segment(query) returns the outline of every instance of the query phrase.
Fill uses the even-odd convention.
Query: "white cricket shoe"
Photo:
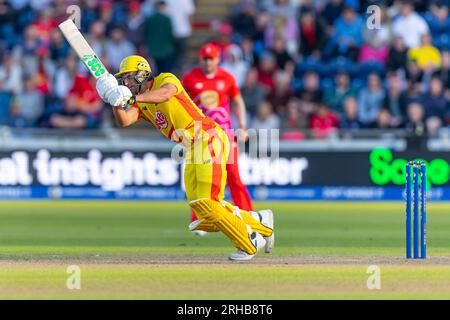
[[[203,219],[201,220],[196,220],[192,222],[189,224],[189,228],[194,235],[199,236],[205,236],[209,233],[208,232],[201,230],[194,230],[203,220]]]
[[[242,250],[238,250],[237,252],[229,255],[229,260],[236,261],[244,261],[251,260],[256,254],[251,255]],[[257,251],[265,247],[266,243],[266,241],[259,233],[253,232],[250,237],[252,242],[257,249]]]
[[[261,210],[257,212],[259,215],[261,224],[273,230],[274,230],[274,218],[273,213],[271,210],[267,209],[268,210]],[[275,242],[274,232],[272,232],[272,235],[268,237],[263,237],[266,241],[265,249],[265,253],[271,253],[273,249]]]

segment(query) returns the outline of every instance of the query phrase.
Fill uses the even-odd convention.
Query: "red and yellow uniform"
[[[162,73],[153,79],[148,90],[156,89],[167,83],[173,84],[177,89],[175,96],[166,102],[157,104],[137,103],[132,106],[139,109],[140,118],[151,123],[166,137],[185,146],[186,150],[185,184],[188,201],[206,197],[218,201],[222,201],[226,179],[226,166],[229,150],[229,144],[225,132],[211,119],[205,116],[196,104],[190,98],[179,81],[172,73]]]
[[[272,234],[272,229],[266,227],[252,217],[250,213],[243,211],[237,214],[233,213],[232,206],[223,201],[227,173],[226,164],[229,152],[229,143],[225,132],[211,119],[205,116],[202,112],[189,97],[177,77],[169,73],[162,73],[151,80],[148,91],[157,89],[167,84],[171,84],[177,88],[176,93],[165,102],[155,104],[139,102],[129,106],[138,110],[140,118],[152,124],[165,136],[185,146],[186,150],[185,182],[187,198],[190,206],[200,218],[197,229],[209,231],[221,231],[228,237],[237,248],[251,254],[255,254],[257,250],[250,237],[252,232],[257,232],[266,237]],[[142,64],[142,58],[131,57],[123,62],[122,72],[130,72],[130,64],[136,59],[137,65]],[[146,63],[145,68],[150,69]]]
[[[199,66],[184,75],[182,82],[184,87],[189,95],[198,106],[202,109],[203,113],[215,121],[228,135],[230,144],[231,156],[227,164],[226,169],[228,174],[227,183],[231,196],[235,205],[244,210],[253,211],[253,204],[247,188],[241,179],[238,164],[238,146],[232,129],[232,125],[230,108],[231,100],[242,94],[232,74],[218,66],[215,74],[207,76]],[[202,57],[206,56],[217,57],[219,54],[216,47],[208,44],[202,47],[200,55]]]

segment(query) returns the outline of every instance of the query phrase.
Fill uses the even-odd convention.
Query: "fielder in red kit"
[[[253,211],[253,206],[251,198],[247,189],[240,177],[238,163],[238,146],[232,125],[231,112],[233,111],[238,121],[240,132],[239,139],[247,139],[246,112],[246,108],[238,86],[232,74],[231,74],[219,66],[220,60],[220,52],[218,47],[212,44],[205,44],[200,51],[200,65],[183,76],[182,83],[187,92],[193,101],[201,108],[205,115],[216,121],[228,135],[230,142],[230,153],[226,168],[228,173],[227,178],[227,185],[230,191],[233,202],[238,207],[247,211]],[[191,212],[191,221],[197,220],[195,213]]]

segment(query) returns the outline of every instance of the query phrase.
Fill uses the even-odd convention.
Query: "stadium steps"
[[[214,21],[221,21],[226,20],[232,5],[237,3],[241,0],[196,0],[196,12],[193,17],[193,34],[190,38],[188,44],[188,58],[191,63],[196,63],[198,56],[198,51],[202,45],[210,39],[217,37],[219,33],[211,27]]]

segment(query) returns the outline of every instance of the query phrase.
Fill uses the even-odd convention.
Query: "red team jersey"
[[[185,89],[194,102],[200,107],[205,115],[211,118],[215,121],[225,130],[232,129],[231,115],[230,110],[230,100],[240,94],[240,90],[233,76],[223,68],[219,67],[217,71],[213,76],[209,77],[205,75],[200,67],[198,67],[184,75],[182,82]]]

